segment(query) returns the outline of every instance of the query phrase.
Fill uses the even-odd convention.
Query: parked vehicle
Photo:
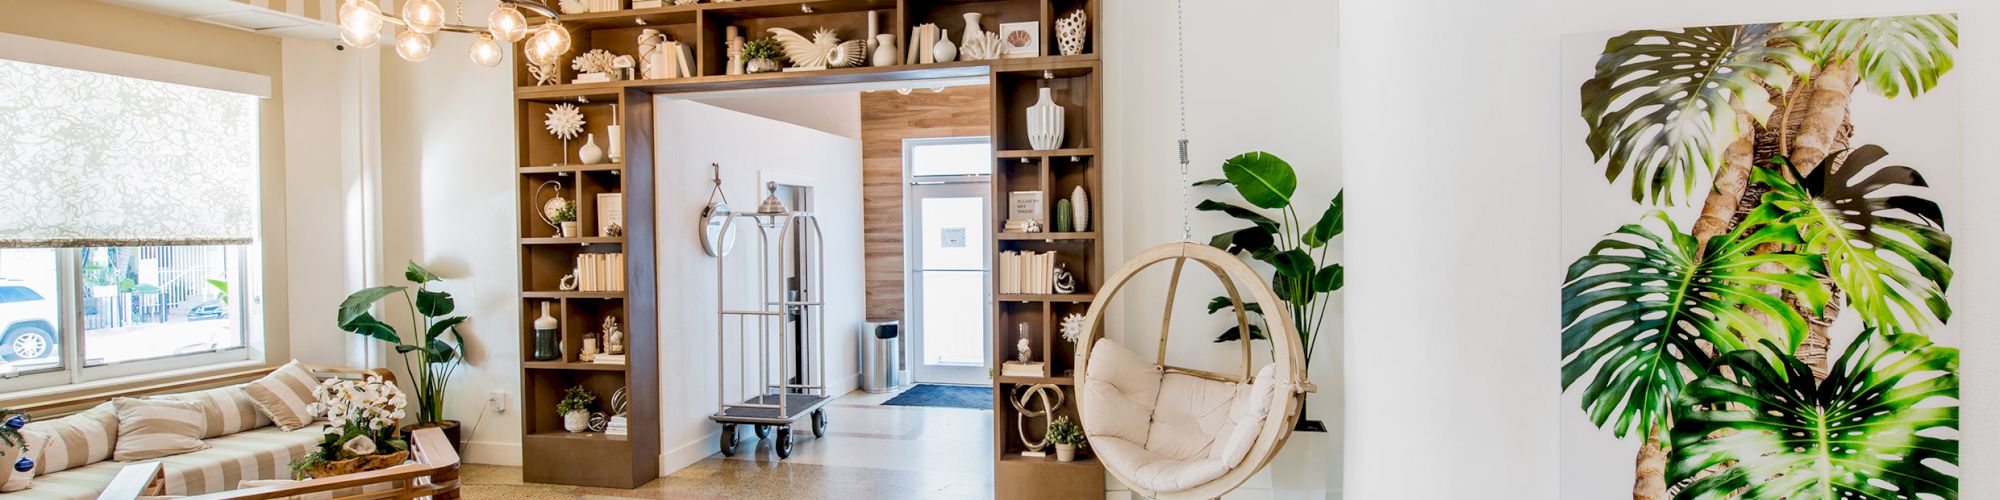
[[[57,315],[57,305],[55,301],[38,293],[21,280],[0,279],[0,322],[5,322],[5,328],[0,335],[0,361],[25,361],[52,357],[59,351],[54,319]]]

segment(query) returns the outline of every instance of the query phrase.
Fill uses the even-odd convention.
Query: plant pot
[[[575,221],[569,221],[560,223],[561,236],[567,238],[581,237],[579,223]]]
[[[1059,462],[1073,462],[1076,458],[1076,453],[1077,449],[1075,445],[1067,444],[1055,444],[1056,455]]]
[[[414,447],[413,433],[417,430],[425,428],[438,428],[442,430],[453,449],[462,453],[464,445],[461,434],[462,426],[460,421],[454,420],[445,420],[437,422],[417,424],[401,427],[401,438]]]
[[[565,430],[574,433],[587,431],[589,428],[589,412],[580,410],[570,412],[563,415]]]
[[[754,74],[781,71],[782,67],[778,61],[768,58],[759,58],[748,61],[746,68],[747,73]]]
[[[410,453],[406,451],[399,451],[391,454],[367,456],[344,460],[321,463],[310,467],[303,471],[308,478],[324,478],[388,468],[403,464],[408,460]]]

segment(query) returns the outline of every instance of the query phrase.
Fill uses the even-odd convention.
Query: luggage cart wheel
[[[793,446],[791,431],[791,427],[788,425],[776,427],[777,437],[776,450],[780,459],[788,458],[791,454]]]
[[[824,437],[827,428],[828,420],[824,409],[819,410],[815,410],[812,416],[812,430],[815,438],[820,438]]]
[[[737,445],[737,433],[736,424],[723,424],[723,428],[720,436],[720,444],[721,452],[727,457],[735,456]]]
[[[769,438],[770,426],[760,424],[754,426],[754,433],[760,440]]]

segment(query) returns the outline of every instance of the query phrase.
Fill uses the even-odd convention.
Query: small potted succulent
[[[781,49],[776,39],[766,37],[747,42],[743,47],[741,56],[747,61],[745,72],[753,74],[779,71],[783,68],[779,59],[781,55]]]
[[[563,418],[565,430],[574,433],[589,430],[590,409],[597,397],[585,387],[577,386],[568,389],[556,409]]]
[[[578,219],[578,208],[576,202],[565,200],[555,211],[551,220],[559,225],[560,237],[581,237]]]
[[[0,482],[4,482],[11,473],[26,473],[34,469],[36,462],[25,456],[29,450],[28,446],[20,431],[29,420],[28,413],[0,408],[0,429],[0,462],[11,461],[11,472],[0,469]]]
[[[1059,416],[1049,423],[1047,437],[1050,442],[1055,445],[1058,462],[1071,462],[1075,460],[1077,449],[1088,447],[1087,440],[1080,426],[1065,416]]]

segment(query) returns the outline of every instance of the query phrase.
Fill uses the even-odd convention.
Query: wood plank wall
[[[899,320],[904,318],[903,166],[902,161],[903,139],[913,138],[991,135],[991,105],[988,85],[949,87],[938,93],[925,89],[914,89],[908,96],[892,91],[864,92],[861,97],[865,266],[866,316],[871,321]]]

